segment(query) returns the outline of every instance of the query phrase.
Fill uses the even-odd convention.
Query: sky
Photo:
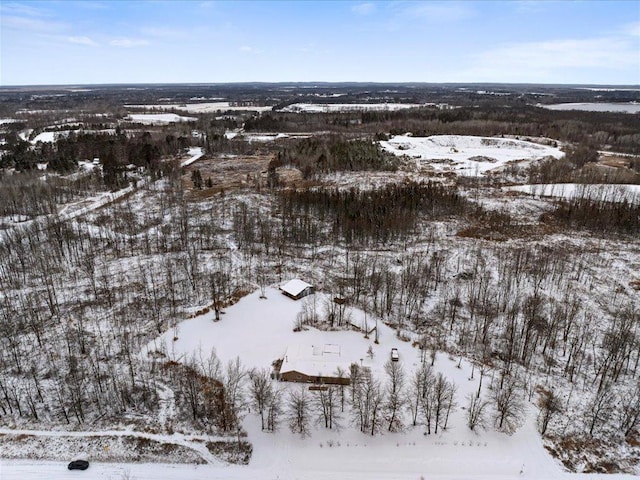
[[[326,81],[391,82],[460,82],[640,85],[640,0],[513,1],[246,1],[95,1],[91,0],[0,1],[0,85],[52,85],[138,83],[193,83]]]

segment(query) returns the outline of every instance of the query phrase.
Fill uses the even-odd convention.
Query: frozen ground
[[[460,175],[471,176],[478,176],[502,168],[507,164],[518,161],[540,159],[546,157],[560,158],[565,155],[560,149],[531,142],[506,138],[481,137],[457,135],[441,135],[426,137],[415,137],[408,135],[398,135],[387,141],[380,142],[381,147],[395,155],[406,156],[416,159],[418,170],[423,166],[428,166],[437,171],[452,171]]]
[[[583,184],[561,183],[559,184],[538,184],[503,187],[504,191],[515,191],[524,193],[538,197],[547,197],[566,198],[570,199],[577,198],[588,198],[594,200],[603,201],[620,202],[624,200],[636,204],[640,204],[640,185],[614,184]]]

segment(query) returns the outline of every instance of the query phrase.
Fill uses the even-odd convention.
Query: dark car
[[[69,471],[70,470],[86,470],[89,466],[89,462],[84,460],[75,460],[71,462],[70,462],[68,466]]]

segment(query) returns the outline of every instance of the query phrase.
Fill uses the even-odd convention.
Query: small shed
[[[314,293],[314,287],[310,284],[299,279],[294,279],[279,287],[283,294],[295,300],[298,300],[306,296]]]

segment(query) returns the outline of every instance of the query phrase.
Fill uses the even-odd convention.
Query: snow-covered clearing
[[[56,135],[64,132],[43,132],[39,134],[36,137],[30,141],[34,144],[40,142],[47,143],[51,143],[55,141],[56,139]]]
[[[587,198],[592,200],[614,202],[621,202],[625,200],[631,203],[640,204],[640,185],[614,184],[585,184],[562,183],[558,184],[538,184],[503,187],[503,191],[513,191],[520,192],[539,197],[552,197],[569,199],[582,198]]]
[[[203,148],[199,147],[191,147],[188,151],[189,158],[181,162],[180,166],[183,167],[187,166],[195,162],[201,158],[204,154]]]
[[[538,104],[537,106],[551,110],[573,110],[599,112],[612,112],[631,113],[631,114],[640,112],[640,103],[563,103],[559,104],[544,105]]]
[[[128,115],[127,120],[151,125],[158,124],[165,124],[179,122],[183,122],[194,121],[198,118],[190,117],[186,117],[171,113],[167,113],[163,114],[132,114]]]
[[[493,431],[475,434],[466,427],[463,408],[455,413],[446,432],[425,436],[422,427],[409,427],[402,433],[387,433],[372,438],[349,425],[347,411],[341,422],[343,429],[339,432],[317,427],[309,438],[301,438],[289,433],[284,425],[276,434],[261,432],[258,417],[250,414],[244,423],[255,452],[248,467],[227,467],[223,470],[208,470],[209,478],[254,478],[259,473],[260,478],[324,478],[359,479],[382,478],[479,478],[519,478],[524,465],[526,477],[544,479],[565,477],[562,468],[545,450],[535,428],[535,409],[529,404],[529,413],[524,427],[511,436]],[[330,344],[339,346],[341,360],[370,368],[374,376],[382,379],[391,348],[398,348],[403,367],[408,376],[420,363],[418,348],[398,339],[394,330],[379,322],[379,344],[374,344],[374,333],[368,339],[357,331],[322,331],[311,328],[301,332],[293,332],[294,321],[305,300],[320,310],[328,297],[318,294],[296,302],[283,295],[274,288],[267,288],[266,299],[259,299],[260,292],[256,291],[228,309],[220,322],[214,322],[213,312],[182,322],[146,346],[142,353],[162,351],[172,360],[184,361],[193,356],[206,358],[213,350],[223,363],[239,357],[247,368],[269,368],[273,361],[284,356],[288,346]],[[457,384],[459,406],[466,406],[466,396],[478,389],[479,372],[471,379],[471,365],[464,360],[457,369],[459,359],[439,353],[435,362],[435,369]],[[352,310],[351,323],[364,326],[365,318],[363,311]],[[281,382],[289,389],[307,388],[298,384]],[[148,478],[141,467],[136,473],[136,478]],[[190,473],[191,478],[199,478],[199,468]],[[485,376],[483,391],[491,381]],[[374,323],[369,318],[367,326],[371,329]],[[371,346],[373,357],[366,353]]]
[[[272,110],[273,107],[269,106],[239,105],[229,102],[210,102],[206,103],[180,104],[166,104],[144,105],[125,105],[126,108],[164,111],[165,110],[173,110],[184,111],[191,114],[208,113],[222,112],[231,110],[234,111],[255,111],[260,112]]]
[[[502,168],[507,164],[518,161],[525,160],[529,161],[548,157],[561,158],[565,154],[557,148],[526,141],[504,138],[483,137],[456,135],[441,135],[426,137],[415,137],[408,135],[398,135],[387,141],[381,141],[380,145],[387,151],[399,156],[406,156],[416,159],[418,168],[428,166],[437,171],[453,171],[459,175],[470,176],[478,176]]]
[[[395,111],[404,109],[426,107],[432,107],[436,104],[385,103],[359,104],[331,103],[325,104],[299,103],[295,103],[281,109],[278,111],[294,113],[325,113],[373,111]]]

